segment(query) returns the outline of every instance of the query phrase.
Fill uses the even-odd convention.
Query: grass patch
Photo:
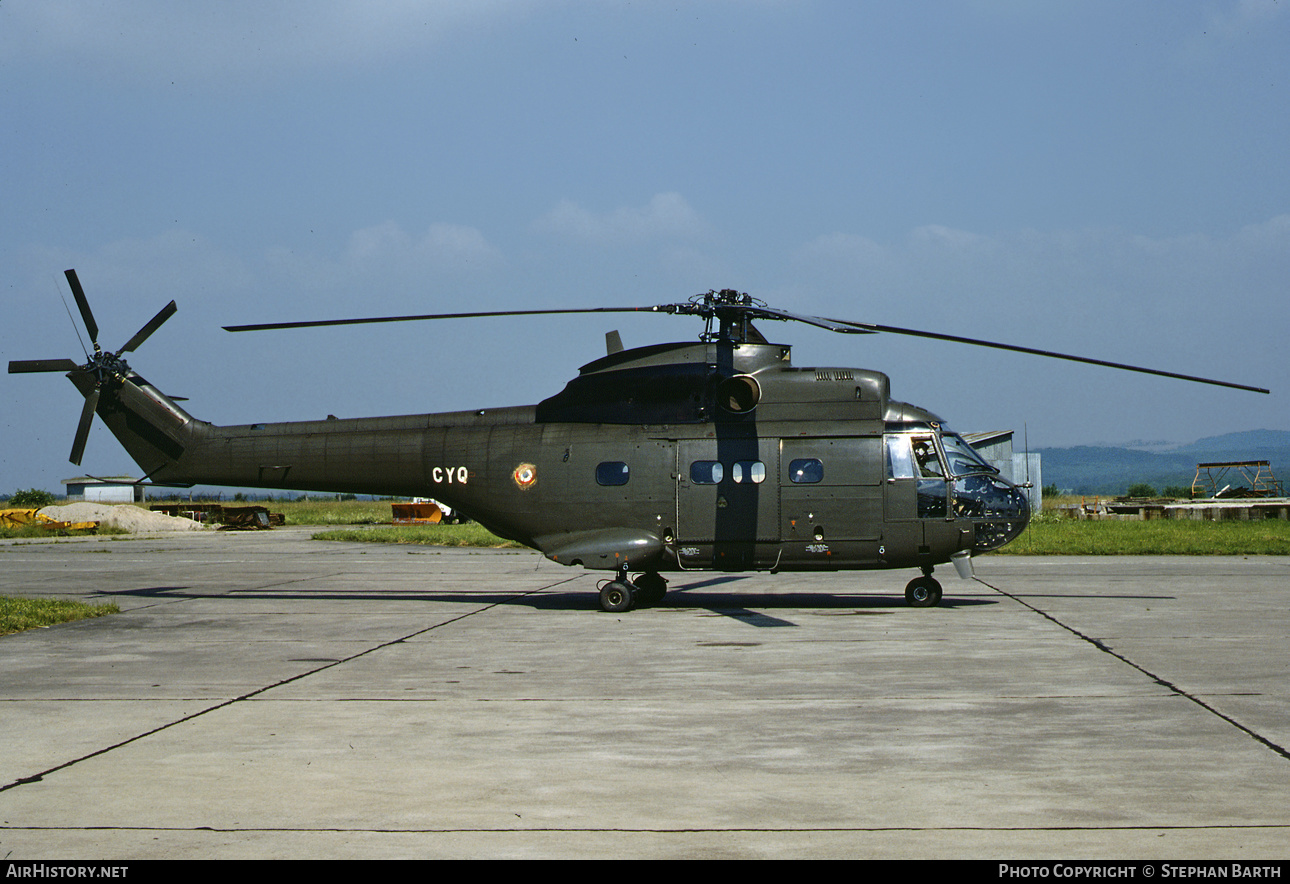
[[[280,501],[250,501],[246,503],[264,506],[274,513],[283,513],[287,525],[326,525],[389,524],[392,520],[391,502],[387,500],[358,500],[344,501],[312,500]],[[225,505],[238,506],[238,502]]]
[[[1290,555],[1290,522],[1284,520],[1232,521],[1156,520],[1145,521],[1081,520],[1042,517],[1033,521],[1019,538],[994,554],[1007,555]]]
[[[271,512],[283,514],[287,525],[320,525],[389,524],[392,520],[391,502],[387,500],[350,500],[340,501],[332,499],[271,500],[253,500],[239,501],[226,499],[215,502],[227,507],[254,506],[263,506]],[[177,499],[165,500],[156,499],[141,505],[146,508],[154,504],[187,504],[191,502]],[[192,505],[200,506],[203,501],[195,501]]]
[[[384,526],[354,529],[342,529],[318,532],[311,536],[316,540],[348,541],[429,545],[461,547],[506,548],[523,548],[520,544],[500,538],[476,523],[458,525]]]
[[[92,605],[75,601],[69,601],[0,597],[0,635],[8,635],[29,629],[118,613],[120,608],[114,604]]]

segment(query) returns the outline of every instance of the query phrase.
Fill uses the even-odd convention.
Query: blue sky
[[[795,365],[875,367],[891,375],[893,396],[937,412],[960,431],[1026,429],[1032,446],[1195,438],[1239,429],[1290,429],[1290,374],[1284,348],[1290,325],[1290,10],[1275,0],[863,3],[758,0],[180,3],[156,0],[2,0],[0,13],[0,234],[1,350],[6,360],[81,356],[60,297],[63,269],[77,267],[109,349],[116,349],[172,297],[180,310],[129,362],[200,418],[225,423],[428,412],[538,402],[604,351],[604,332],[618,327],[627,346],[693,338],[701,329],[683,317],[556,317],[229,335],[222,324],[463,310],[645,305],[676,302],[712,288],[738,288],[783,309],[1021,344],[1269,387],[1269,397],[904,337],[852,337],[772,322],[763,331],[794,348]],[[81,401],[59,374],[0,377],[0,489],[50,487],[80,471],[66,461]],[[138,472],[101,425],[90,436],[85,472]]]

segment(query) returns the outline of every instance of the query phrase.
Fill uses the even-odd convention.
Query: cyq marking
[[[468,477],[468,471],[465,466],[453,467],[441,467],[437,466],[432,469],[431,476],[433,482],[437,484],[447,483],[466,484]]]

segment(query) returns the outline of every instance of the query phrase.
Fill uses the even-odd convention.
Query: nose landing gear
[[[931,576],[932,568],[926,567],[922,576],[910,581],[905,588],[905,597],[908,605],[915,607],[934,607],[940,603],[942,596],[942,588],[939,582]]]

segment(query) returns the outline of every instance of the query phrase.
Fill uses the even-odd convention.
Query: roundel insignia
[[[522,490],[526,490],[534,485],[536,481],[536,467],[530,463],[522,463],[513,471],[513,479],[518,487]]]

